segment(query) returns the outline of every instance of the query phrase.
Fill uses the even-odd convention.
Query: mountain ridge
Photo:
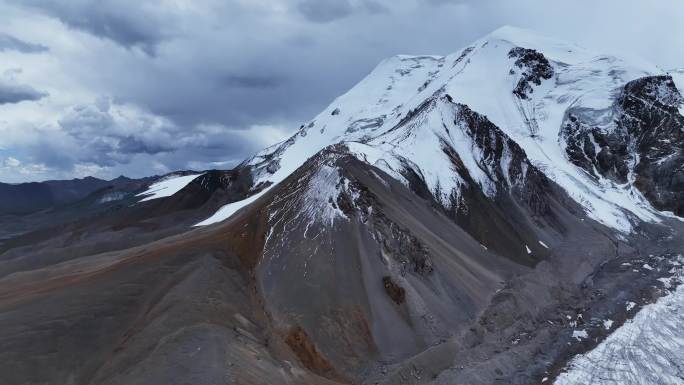
[[[439,95],[449,98],[486,117],[532,156],[532,162],[546,172],[578,201],[583,203],[592,218],[624,232],[631,228],[630,217],[635,216],[641,220],[658,221],[659,216],[669,214],[655,211],[637,187],[626,190],[608,180],[592,180],[568,160],[569,156],[560,131],[569,108],[601,112],[609,107],[617,92],[631,81],[660,72],[656,67],[638,63],[636,67],[615,57],[595,54],[571,44],[557,42],[513,27],[504,27],[456,53],[446,56],[394,56],[383,61],[355,87],[335,100],[325,110],[286,141],[263,151],[242,165],[256,170],[257,183],[276,183],[302,163],[309,156],[329,145],[340,142],[358,142],[370,144],[384,153],[393,151],[390,145],[385,145],[383,135],[390,134]],[[448,196],[455,187],[451,170],[428,171],[428,185],[433,193],[438,180]],[[519,55],[530,55],[545,44],[541,57],[549,56],[543,77],[534,78],[541,67],[533,67],[529,57],[513,57],[519,43],[525,46]],[[449,161],[423,156],[422,169],[441,166]],[[471,162],[468,169],[482,186],[490,182],[481,175],[478,165]],[[390,157],[382,160],[389,166],[384,169],[398,177],[396,160]],[[401,157],[422,157],[408,147],[399,150]],[[225,216],[218,215],[201,223],[206,224],[220,220]],[[419,148],[435,148],[439,145],[424,143]],[[515,94],[520,87],[531,94]],[[472,93],[463,92],[472,88],[485,89]],[[676,144],[669,154],[678,151]],[[661,207],[675,209],[669,204]]]

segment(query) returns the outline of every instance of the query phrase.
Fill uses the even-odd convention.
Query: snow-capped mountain
[[[100,190],[73,204],[19,218],[21,227],[0,241],[0,311],[8,309],[0,319],[0,373],[8,383],[83,384],[410,384],[414,385],[577,383],[600,376],[640,379],[593,365],[604,361],[634,368],[620,341],[632,341],[635,326],[648,325],[650,345],[673,334],[673,324],[661,330],[649,316],[630,319],[641,311],[665,312],[681,291],[666,297],[665,306],[644,306],[676,289],[684,244],[683,98],[676,86],[684,84],[684,71],[665,72],[647,63],[607,56],[516,28],[504,27],[449,56],[396,56],[383,61],[370,74],[285,141],[260,152],[232,170],[180,171],[122,188]],[[676,338],[663,350],[668,357],[682,350]],[[653,378],[676,378],[676,370],[668,370]],[[660,357],[646,346],[648,358]]]
[[[458,205],[464,188],[476,187],[489,196],[523,182],[528,163],[559,185],[586,210],[589,217],[625,233],[632,228],[632,218],[656,222],[668,211],[682,214],[682,120],[677,111],[682,105],[682,98],[670,77],[656,67],[642,62],[629,62],[616,57],[598,54],[572,44],[549,39],[524,30],[504,27],[449,56],[397,56],[385,60],[363,80],[308,123],[286,142],[262,151],[245,164],[254,170],[255,186],[276,185],[322,148],[343,142],[361,159],[382,169],[408,185],[407,172],[420,176],[431,193],[446,205]],[[244,204],[236,203],[203,222],[209,224],[224,219]],[[648,132],[650,127],[664,126],[656,132]],[[455,170],[454,157],[462,163]]]

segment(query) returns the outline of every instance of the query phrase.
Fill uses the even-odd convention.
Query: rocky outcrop
[[[684,100],[669,76],[656,76],[639,79],[627,84],[622,95],[618,100],[623,116],[621,123],[630,134],[635,142],[639,157],[634,170],[636,174],[634,184],[656,208],[673,212],[680,216],[684,216],[684,117],[678,111]]]
[[[669,76],[653,76],[637,79],[626,84],[610,109],[601,111],[579,108],[568,110],[561,132],[561,138],[567,143],[566,152],[570,160],[595,178],[606,178],[620,184],[632,183],[658,210],[671,211],[680,216],[684,215],[684,131],[684,118],[678,110],[684,100]]]
[[[508,54],[509,58],[515,58],[515,66],[522,71],[518,82],[512,93],[522,99],[528,99],[534,90],[533,85],[539,86],[543,80],[549,79],[554,76],[554,71],[548,60],[543,54],[533,49],[529,49],[520,47],[516,47],[510,50]],[[511,70],[513,74],[515,70]]]

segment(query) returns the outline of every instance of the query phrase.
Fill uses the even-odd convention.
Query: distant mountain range
[[[59,180],[14,184],[0,183],[0,213],[28,213],[43,209],[71,203],[84,198],[98,190],[110,188],[117,188],[133,182],[131,179],[121,176],[110,181],[103,180],[91,177],[69,180]]]

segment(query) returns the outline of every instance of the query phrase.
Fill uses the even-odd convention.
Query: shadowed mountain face
[[[516,29],[503,28],[451,56],[394,57],[385,61],[363,81],[283,143],[266,149],[230,171],[183,172],[92,190],[41,212],[14,216],[0,223],[4,236],[0,244],[0,384],[526,384],[553,381],[573,356],[588,350],[647,303],[668,291],[661,280],[678,262],[671,256],[684,249],[678,199],[683,191],[677,181],[681,154],[681,97],[672,79],[609,57],[599,56]]]
[[[124,177],[120,177],[111,181],[107,181],[91,177],[64,181],[52,181],[16,184],[10,184],[0,183],[0,214],[23,214],[75,202],[98,190],[122,187],[135,181]]]

